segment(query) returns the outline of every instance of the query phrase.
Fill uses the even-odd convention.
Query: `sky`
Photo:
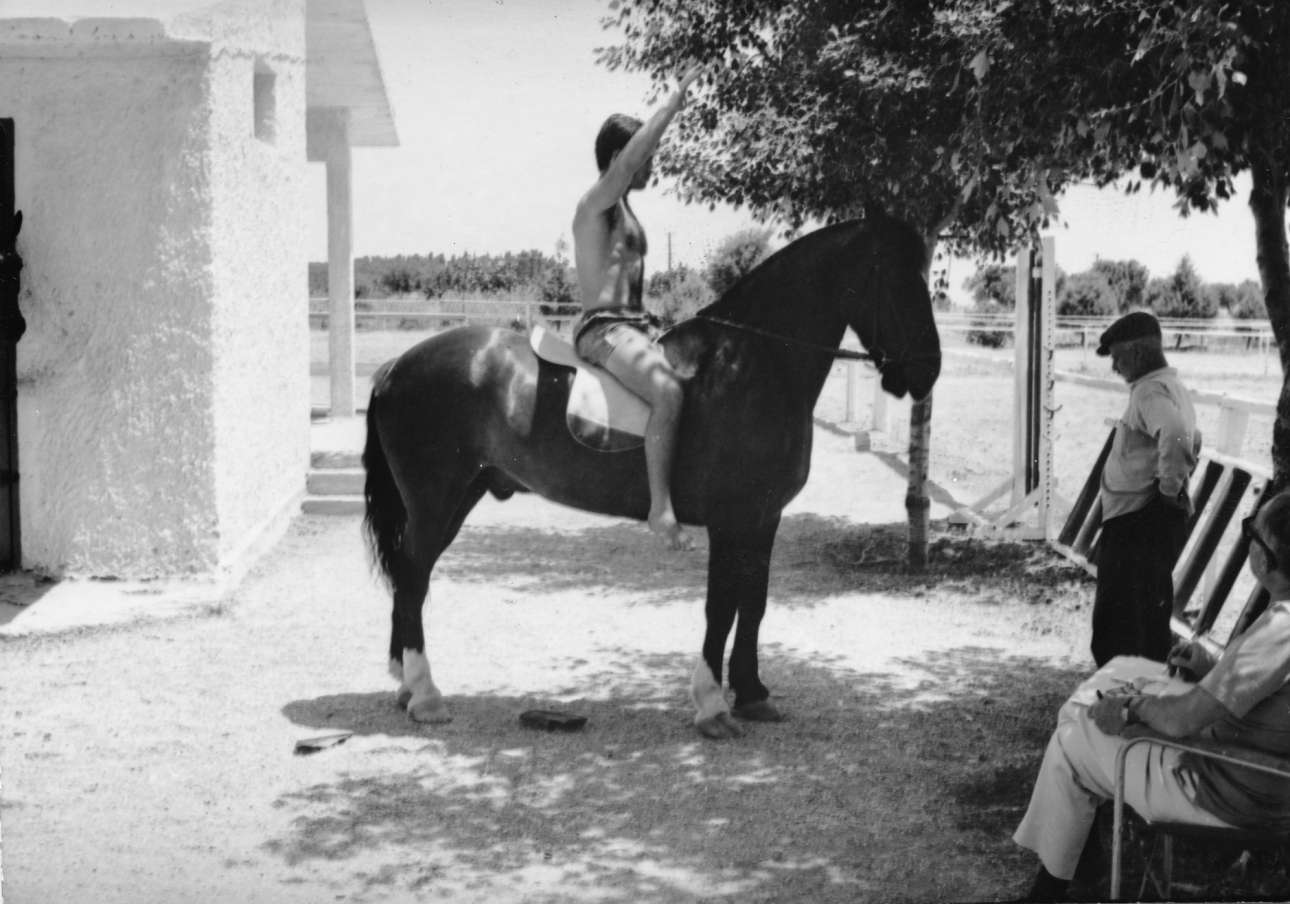
[[[535,249],[552,254],[561,240],[568,241],[575,202],[596,177],[592,146],[599,124],[613,111],[647,118],[649,83],[643,75],[609,71],[595,63],[595,47],[616,43],[618,33],[601,28],[610,0],[365,0],[374,41],[401,142],[396,149],[359,148],[354,151],[354,247],[356,255],[494,253]],[[1253,220],[1247,208],[1248,180],[1217,214],[1194,214],[1184,220],[1174,211],[1172,193],[1146,191],[1130,198],[1116,191],[1077,187],[1059,198],[1063,226],[1053,229],[1059,265],[1069,273],[1086,269],[1096,258],[1137,259],[1155,276],[1169,275],[1188,254],[1202,278],[1210,282],[1256,279]],[[680,204],[666,180],[632,197],[650,240],[649,270],[667,268],[669,243],[673,262],[701,266],[708,252],[726,236],[755,222],[747,210]],[[210,4],[212,0],[0,0],[0,15],[157,15]],[[321,163],[309,166],[309,255],[314,261],[326,258],[325,172]],[[951,261],[951,293],[956,295],[977,262]]]
[[[596,177],[593,140],[604,118],[615,111],[646,118],[649,83],[643,75],[612,73],[596,65],[594,49],[613,40],[598,24],[608,7],[600,0],[367,0],[370,25],[401,143],[398,149],[354,149],[354,245],[356,254],[496,252],[536,249],[552,254],[561,238],[568,242],[575,203]],[[653,265],[665,268],[669,233],[675,262],[700,263],[708,248],[730,233],[753,222],[746,212],[683,205],[656,188],[637,193],[632,202],[648,231]],[[316,260],[325,255],[325,182],[321,164],[312,168],[310,199],[316,210],[309,254]]]
[[[621,111],[646,118],[649,83],[643,75],[609,71],[596,64],[594,48],[616,42],[617,34],[601,28],[608,0],[367,0],[368,15],[401,142],[397,149],[356,149],[354,155],[355,254],[502,252],[533,248],[551,253],[560,239],[568,240],[575,201],[596,177],[592,148],[595,133],[608,113]],[[1218,214],[1177,215],[1172,193],[1144,191],[1130,198],[1117,191],[1078,186],[1059,198],[1064,226],[1053,229],[1059,265],[1069,273],[1086,269],[1096,258],[1137,259],[1155,276],[1171,274],[1184,254],[1190,256],[1202,278],[1212,282],[1256,279],[1253,221],[1246,204],[1248,181]],[[651,239],[649,268],[666,268],[669,237],[674,262],[700,266],[709,250],[729,234],[755,222],[746,210],[680,204],[664,181],[635,195],[633,202]],[[310,199],[315,206],[310,252],[314,259],[325,258],[325,185],[321,165],[312,167]],[[974,260],[951,263],[951,287],[956,290],[976,266]]]

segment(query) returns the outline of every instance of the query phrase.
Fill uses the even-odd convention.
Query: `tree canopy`
[[[621,39],[599,51],[602,64],[650,73],[661,90],[693,60],[712,61],[688,113],[677,121],[661,155],[659,171],[678,178],[684,198],[746,205],[759,215],[781,217],[790,227],[859,214],[867,201],[878,203],[961,252],[1009,253],[1036,236],[1059,212],[1056,196],[1072,183],[1120,184],[1131,193],[1148,183],[1173,189],[1181,212],[1208,210],[1233,196],[1235,175],[1250,172],[1258,263],[1266,305],[1286,372],[1290,372],[1290,255],[1284,230],[1290,157],[1290,2],[1270,0],[805,0],[612,0],[606,23]],[[1277,483],[1290,483],[1290,393],[1283,387],[1273,439]]]

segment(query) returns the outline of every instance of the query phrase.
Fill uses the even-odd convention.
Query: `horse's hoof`
[[[751,703],[740,705],[736,705],[732,708],[732,712],[735,717],[746,721],[767,722],[781,722],[785,720],[785,716],[774,706],[766,700],[762,700]]]
[[[743,737],[744,732],[731,718],[729,713],[723,711],[707,718],[700,719],[696,718],[695,724],[701,734],[708,738],[715,740],[723,740]]]
[[[399,692],[396,697],[396,703],[399,708],[406,710],[412,697],[412,691],[404,689]]]
[[[409,715],[415,722],[430,724],[442,724],[452,721],[452,715],[442,701],[426,701],[409,705],[408,710]]]

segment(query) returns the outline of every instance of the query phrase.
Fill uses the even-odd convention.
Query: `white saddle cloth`
[[[530,338],[531,347],[539,357],[552,363],[575,368],[575,375],[570,389],[566,421],[573,436],[582,444],[601,451],[623,451],[638,448],[643,444],[646,423],[650,412],[645,402],[628,390],[605,369],[591,365],[579,358],[571,343],[541,326],[534,326]]]

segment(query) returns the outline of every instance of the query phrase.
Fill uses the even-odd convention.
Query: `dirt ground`
[[[777,545],[761,649],[762,675],[789,722],[751,726],[745,739],[708,743],[693,730],[687,687],[703,631],[704,548],[686,557],[665,553],[637,525],[578,513],[529,497],[481,504],[439,566],[426,615],[434,674],[456,717],[448,726],[415,726],[397,706],[386,669],[389,599],[369,570],[357,518],[301,517],[226,602],[193,616],[0,639],[0,843],[4,901],[200,902],[447,901],[743,902],[984,901],[1014,898],[1024,890],[1035,861],[1011,842],[1059,702],[1091,665],[1085,654],[1091,586],[1082,573],[1030,548],[937,536],[929,574],[913,577],[901,568],[904,484],[895,450],[858,455],[847,436],[819,429],[810,484],[787,512]],[[960,361],[936,393],[933,476],[962,502],[972,502],[1007,473],[1005,398],[1010,377]],[[1119,403],[1084,391],[1058,399],[1061,488],[1073,495]],[[531,707],[557,707],[589,717],[581,732],[555,735],[524,729],[516,716]],[[292,755],[296,741],[341,730],[354,733],[345,743],[308,756]],[[841,370],[821,401],[825,417],[843,403]],[[392,351],[381,347],[361,359],[370,365]],[[954,500],[939,496],[934,519]]]
[[[203,616],[0,641],[0,688],[4,901],[15,904],[68,900],[112,902],[527,901],[954,901],[1010,898],[1022,890],[1034,862],[1010,842],[1058,702],[1083,671],[1088,587],[1076,570],[1031,557],[1029,549],[936,541],[931,574],[911,577],[900,567],[904,483],[881,457],[851,451],[849,439],[820,429],[811,483],[787,513],[777,546],[762,647],[763,677],[790,721],[756,726],[737,742],[706,742],[693,730],[686,686],[702,638],[703,551],[682,557],[657,548],[641,526],[565,510],[531,497],[483,503],[441,563],[426,613],[434,674],[456,717],[449,726],[415,726],[397,707],[385,664],[389,599],[369,571],[356,518],[301,517],[223,607]],[[518,713],[533,706],[560,707],[589,717],[578,734],[545,734],[520,727]],[[295,741],[340,730],[354,732],[347,742],[309,756],[292,755]]]

